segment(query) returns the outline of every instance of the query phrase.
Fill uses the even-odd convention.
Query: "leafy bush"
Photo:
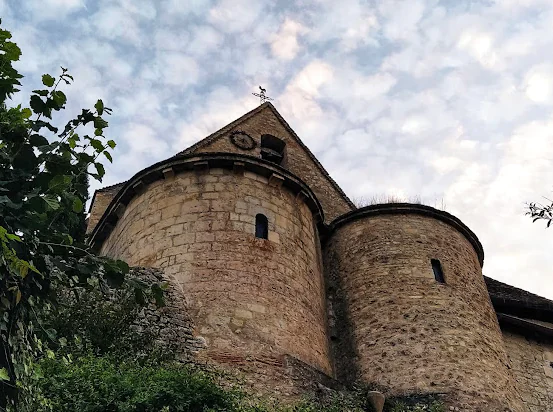
[[[370,410],[362,407],[360,400],[349,394],[335,393],[322,400],[314,398],[287,405],[276,402],[269,402],[248,396],[235,387],[221,386],[218,381],[221,375],[214,370],[192,365],[172,364],[141,364],[131,361],[121,361],[109,356],[98,357],[86,356],[71,362],[63,358],[45,359],[40,363],[38,385],[44,397],[40,406],[36,405],[36,411],[125,412],[210,412],[218,411],[241,412],[361,412]]]
[[[59,359],[48,359],[41,362],[40,369],[42,376],[38,383],[47,402],[43,402],[52,410],[62,412],[66,411],[95,412],[159,412],[163,410],[180,412],[227,411],[237,410],[241,395],[237,391],[220,388],[210,374],[190,366],[180,365],[140,365],[135,362],[120,362],[108,356],[102,357],[87,356],[70,363]]]

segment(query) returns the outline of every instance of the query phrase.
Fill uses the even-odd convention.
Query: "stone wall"
[[[269,356],[264,355],[244,356],[222,353],[209,355],[204,337],[195,337],[195,322],[191,315],[182,291],[159,269],[143,267],[133,267],[128,275],[141,279],[149,284],[167,282],[168,286],[164,293],[165,307],[159,307],[152,303],[142,309],[132,328],[139,333],[147,333],[154,338],[158,347],[175,355],[178,361],[200,364],[204,362],[215,364],[217,368],[228,372],[229,376],[235,377],[229,380],[233,383],[239,382],[242,390],[260,396],[268,396],[282,400],[294,400],[308,393],[314,393],[324,388],[341,389],[339,383],[317,369],[289,355]]]
[[[553,343],[549,342],[543,341],[536,337],[532,338],[504,329],[503,332],[503,337],[512,372],[515,378],[517,387],[525,404],[530,412],[553,412]]]
[[[104,241],[101,251],[105,255],[126,260],[129,264],[163,268],[165,273],[186,299],[190,313],[196,324],[195,334],[204,338],[207,346],[205,356],[224,363],[224,359],[262,359],[270,360],[287,354],[331,375],[326,328],[323,281],[321,263],[317,256],[318,233],[312,213],[302,199],[278,184],[274,185],[262,176],[248,172],[234,173],[230,170],[207,169],[202,171],[181,173],[172,178],[152,183],[130,201],[108,238]],[[255,215],[264,213],[269,219],[269,240],[259,239],[254,236]]]
[[[133,326],[134,330],[139,333],[147,333],[154,337],[157,345],[165,350],[174,354],[177,360],[187,362],[193,360],[200,351],[205,348],[205,340],[194,336],[194,322],[190,315],[186,302],[182,293],[165,275],[160,269],[141,267],[133,267],[128,275],[144,281],[149,284],[167,282],[168,286],[164,293],[165,306],[159,307],[152,303],[142,308]]]
[[[350,380],[355,378],[384,387],[391,388],[390,395],[420,391],[446,393],[449,404],[464,411],[520,411],[522,406],[514,387],[514,382],[507,368],[507,359],[496,317],[490,302],[475,249],[465,236],[448,224],[424,215],[382,214],[351,221],[336,229],[325,248],[325,267],[329,283],[330,315],[334,325],[332,333],[338,379]],[[439,259],[443,268],[446,284],[439,284],[434,278],[430,259]]]
[[[260,142],[262,134],[271,134],[285,141],[286,143],[285,158],[283,162],[283,166],[299,177],[310,186],[315,193],[323,208],[327,224],[338,216],[353,209],[336,187],[329,180],[307,153],[306,148],[301,146],[282,122],[275,114],[269,105],[265,105],[260,112],[256,113],[242,122],[234,128],[225,129],[220,138],[214,140],[207,145],[198,147],[192,153],[214,152],[240,153],[260,157]],[[241,150],[231,143],[230,137],[232,131],[243,131],[249,134],[256,142],[256,147],[252,150]]]
[[[90,208],[88,220],[86,233],[89,234],[95,227],[112,200],[121,188],[123,187],[124,183],[114,185],[96,191]]]

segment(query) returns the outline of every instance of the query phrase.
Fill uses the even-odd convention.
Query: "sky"
[[[416,199],[456,215],[478,235],[486,254],[483,274],[553,300],[553,227],[546,230],[544,222],[533,223],[525,214],[527,201],[547,203],[553,192],[553,0],[408,0],[404,1],[318,0],[0,0],[0,17],[24,53],[17,67],[25,76],[23,91],[13,99],[26,105],[30,90],[39,87],[42,73],[59,74],[59,66],[68,67],[76,82],[64,89],[68,97],[67,114],[74,115],[100,98],[113,110],[107,135],[118,142],[113,165],[108,165],[103,184],[93,183],[92,189],[124,181],[143,168],[177,153],[260,104],[251,93],[265,86],[275,106],[351,199],[362,201],[394,197],[406,200]]]

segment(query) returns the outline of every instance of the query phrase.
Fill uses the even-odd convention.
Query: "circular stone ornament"
[[[230,138],[232,143],[237,147],[244,150],[253,150],[256,146],[256,142],[251,136],[246,133],[242,131],[236,131],[231,133]]]

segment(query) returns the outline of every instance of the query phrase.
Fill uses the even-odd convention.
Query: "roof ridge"
[[[273,112],[285,127],[288,132],[297,140],[300,145],[306,152],[323,174],[330,182],[333,187],[340,193],[349,206],[353,207],[354,209],[358,209],[353,202],[349,198],[337,183],[330,175],[309,148],[305,145],[301,139],[291,127],[288,123],[273,105],[269,102],[266,102],[267,105]]]
[[[95,190],[95,192],[103,192],[114,188],[117,186],[123,185],[128,181],[127,180],[107,186],[105,186]]]
[[[190,153],[211,143],[222,135],[260,112],[265,108],[269,108],[290,134],[294,138],[331,184],[351,208],[356,209],[356,207],[342,189],[326,170],[320,162],[307,146],[303,142],[300,138],[274,106],[269,102],[265,102],[234,121],[180,152],[179,152],[173,157]]]

